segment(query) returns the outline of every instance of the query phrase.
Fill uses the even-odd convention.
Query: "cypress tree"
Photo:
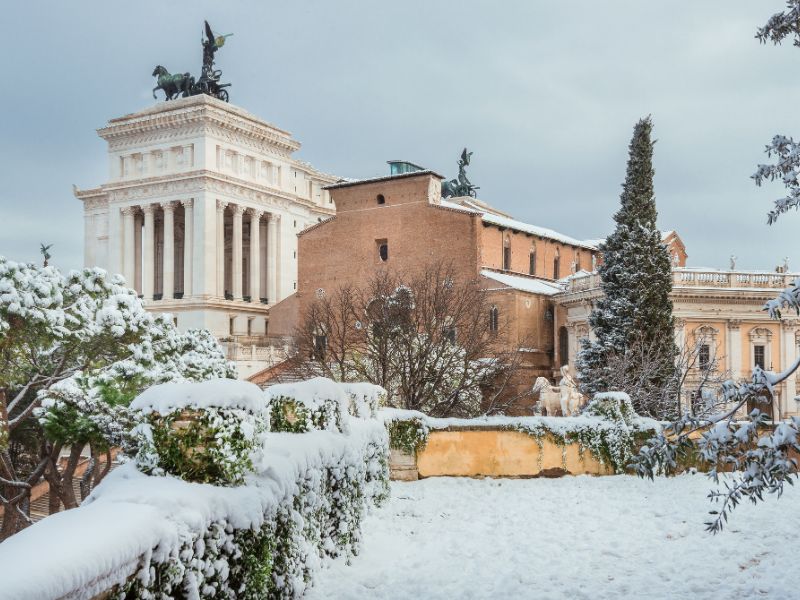
[[[626,177],[620,198],[621,207],[614,217],[616,228],[600,247],[603,259],[598,269],[604,295],[597,303],[588,320],[595,336],[595,341],[585,341],[578,358],[578,367],[582,390],[588,394],[610,390],[611,380],[630,394],[638,413],[665,418],[663,399],[669,396],[674,383],[677,349],[674,342],[674,322],[670,297],[672,278],[670,258],[656,224],[657,215],[653,183],[653,162],[652,120],[648,117],[636,123],[630,143]],[[647,348],[648,360],[629,354],[627,361],[614,360],[633,351],[634,346],[641,355],[641,348]],[[611,372],[621,364],[625,364],[626,374]],[[646,396],[661,395],[650,400]]]

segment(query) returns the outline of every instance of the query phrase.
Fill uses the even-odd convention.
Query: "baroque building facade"
[[[235,106],[203,94],[167,102],[112,120],[97,132],[108,144],[109,180],[96,188],[74,191],[84,208],[84,264],[123,274],[129,285],[137,290],[149,310],[172,313],[180,329],[207,328],[225,343],[244,374],[260,369],[281,358],[281,349],[270,343],[268,308],[294,293],[297,283],[297,232],[335,213],[335,206],[325,186],[340,179],[319,171],[292,156],[302,146],[289,133]]]

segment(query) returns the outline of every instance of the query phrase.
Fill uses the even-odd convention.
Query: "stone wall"
[[[391,476],[393,480],[414,480],[418,478],[445,476],[470,477],[550,477],[566,475],[612,475],[614,470],[609,466],[602,464],[588,451],[582,452],[578,443],[562,445],[546,437],[538,439],[522,432],[496,428],[453,429],[431,431],[424,447],[418,450],[415,461],[412,455],[393,450],[390,459]]]

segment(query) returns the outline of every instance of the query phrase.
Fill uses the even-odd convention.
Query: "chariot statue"
[[[179,97],[186,97],[201,94],[206,94],[227,102],[230,97],[226,88],[232,84],[220,83],[222,71],[214,68],[214,60],[216,52],[224,45],[226,38],[233,34],[215,35],[207,21],[205,21],[204,33],[201,37],[201,43],[203,50],[202,66],[200,78],[196,80],[190,73],[172,74],[162,65],[156,66],[152,75],[157,78],[157,84],[153,91],[154,98],[156,98],[156,91],[160,89],[164,92],[166,101]]]
[[[471,156],[474,152],[469,152],[465,147],[458,162],[459,171],[457,178],[447,181],[442,182],[442,198],[468,196],[476,198],[476,190],[481,188],[472,184],[466,174],[466,168],[470,163]]]

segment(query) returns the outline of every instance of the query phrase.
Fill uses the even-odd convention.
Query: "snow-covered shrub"
[[[388,431],[390,448],[409,454],[414,455],[426,445],[430,429],[428,425],[429,418],[425,414],[418,411],[413,411],[397,409],[384,409],[382,413],[383,421]]]
[[[245,475],[253,469],[252,455],[260,445],[262,435],[268,428],[266,407],[259,388],[248,382],[223,379],[217,379],[198,383],[170,383],[151,387],[134,400],[130,409],[141,412],[143,419],[135,430],[138,440],[137,464],[142,471],[156,475],[170,473],[188,481],[222,484],[237,484],[243,481]]]
[[[135,576],[117,589],[129,598],[165,599],[174,597],[213,598],[300,598],[311,584],[314,573],[322,567],[326,558],[356,555],[361,543],[361,522],[368,507],[380,503],[388,496],[388,440],[384,429],[373,420],[359,422],[353,435],[316,431],[301,435],[273,434],[265,444],[263,457],[256,464],[256,473],[240,491],[265,495],[263,516],[242,528],[242,514],[215,519],[200,533],[190,528],[182,533],[178,544],[147,556]],[[239,512],[246,514],[253,505],[252,498]],[[293,471],[295,479],[286,479]]]
[[[264,393],[270,408],[271,424],[271,431],[301,433],[317,429],[347,433],[350,402],[351,398],[342,385],[327,378],[318,377],[303,382],[273,385],[267,388]]]
[[[356,417],[365,418],[376,418],[378,409],[386,404],[387,397],[387,392],[383,387],[367,382],[360,382],[356,383],[342,383],[340,384],[349,397],[349,414]]]

